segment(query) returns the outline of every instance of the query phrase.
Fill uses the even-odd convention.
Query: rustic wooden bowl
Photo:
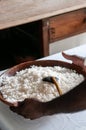
[[[72,63],[73,64],[65,62],[56,60],[40,60],[38,61],[30,61],[32,62],[28,61],[23,63],[21,63],[17,65],[12,67],[3,73],[1,76],[11,76],[15,75],[16,72],[21,70],[24,69],[28,68],[32,65],[35,65],[40,66],[40,65],[44,67],[47,66],[60,66],[75,70],[77,71],[77,73],[85,75],[83,76],[86,77],[86,73],[82,70],[82,68]],[[7,102],[3,97],[3,96],[0,92],[0,100],[6,104],[10,106],[18,106],[18,102],[14,103]]]

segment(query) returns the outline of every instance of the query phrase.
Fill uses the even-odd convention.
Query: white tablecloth
[[[71,114],[72,113],[68,114],[56,114],[52,116],[41,117],[41,118],[34,120],[24,119],[24,118],[9,110],[9,107],[1,102],[0,103],[0,130],[86,130],[86,111],[83,111]],[[66,52],[68,54],[73,54],[78,55],[84,57],[86,57],[86,44],[82,45],[78,47],[65,51],[63,52]],[[60,60],[61,60],[69,62],[69,61],[64,59],[61,54],[62,53],[58,53],[53,55],[52,55],[39,60],[47,59]]]

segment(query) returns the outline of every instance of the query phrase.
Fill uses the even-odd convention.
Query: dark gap
[[[31,23],[18,26],[9,28],[8,29],[0,30],[0,42],[1,46],[0,57],[0,70],[8,68],[13,66],[14,65],[15,65],[28,60],[34,60],[40,58],[41,58],[40,49],[40,26],[39,22],[41,21],[36,21],[38,22],[33,22]]]

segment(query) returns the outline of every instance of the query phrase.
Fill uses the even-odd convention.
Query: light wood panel
[[[60,14],[71,11],[86,7],[86,0],[71,0],[73,1],[69,0],[0,0],[0,30],[6,28],[22,24],[27,23],[38,20],[52,16]]]

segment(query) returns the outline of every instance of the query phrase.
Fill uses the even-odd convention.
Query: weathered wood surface
[[[48,30],[49,38],[49,43],[55,42],[55,41],[70,37],[71,36],[81,33],[86,32],[86,8],[84,9],[82,9],[74,11],[67,13],[57,16],[49,18],[49,24],[48,28],[49,26]]]
[[[22,24],[27,23],[38,20],[48,17],[56,15],[67,12],[75,10],[86,7],[86,0],[0,0],[0,30],[6,28]]]

